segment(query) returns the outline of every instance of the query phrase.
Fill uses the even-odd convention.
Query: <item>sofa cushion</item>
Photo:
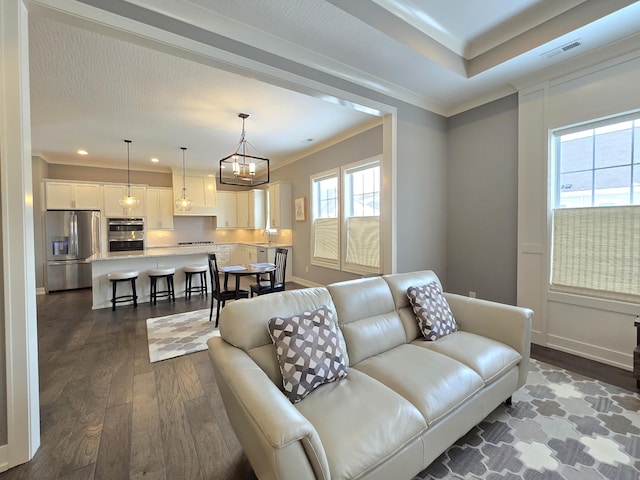
[[[351,366],[374,355],[387,351],[399,345],[407,343],[406,333],[402,323],[395,309],[394,301],[387,283],[379,277],[368,277],[329,285],[328,288],[335,306],[340,329],[344,336]]]
[[[482,378],[469,367],[445,355],[409,344],[400,346],[389,351],[363,361],[353,367],[350,371],[357,370],[367,374],[389,387],[405,398],[418,408],[429,425],[441,418],[459,406],[481,389],[483,385]]]
[[[454,332],[457,331],[457,326],[450,308],[437,282],[433,281],[425,285],[417,286],[410,286],[407,290],[407,296],[411,304],[420,329],[425,339],[432,341]]]
[[[347,377],[337,382],[322,385],[294,407],[306,417],[316,430],[324,447],[329,464],[332,479],[356,478],[380,465],[408,445],[416,441],[428,426],[420,412],[408,401],[376,380],[352,368]]]
[[[283,387],[285,394],[292,403],[297,403],[320,385],[340,379],[347,375],[345,358],[339,343],[337,329],[332,310],[324,305],[320,308],[310,311],[306,311],[290,317],[272,317],[268,323],[269,333],[275,345],[279,364],[283,379]]]
[[[426,342],[422,340],[415,340],[413,344],[448,356],[468,366],[480,375],[486,384],[490,383],[519,362],[523,358],[516,350],[498,341],[468,332],[459,331],[433,342]]]

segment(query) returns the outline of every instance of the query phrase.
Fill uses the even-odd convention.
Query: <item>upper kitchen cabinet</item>
[[[266,190],[255,189],[248,191],[240,191],[236,192],[237,204],[237,228],[262,229],[266,228]]]
[[[173,215],[216,216],[217,194],[215,177],[203,172],[196,172],[187,170],[186,179],[186,191],[187,197],[193,201],[193,207],[188,211],[175,211]],[[181,170],[172,169],[173,175],[173,193],[176,199],[182,197],[183,181],[183,175]]]
[[[121,207],[119,202],[127,193],[127,184],[107,184],[103,186],[104,200],[104,215],[106,218],[115,217],[146,217],[146,187],[142,186],[131,186],[131,195],[135,197],[139,200],[139,204],[136,208],[128,209]]]
[[[269,185],[269,201],[270,223],[270,228],[292,228],[292,213],[291,184],[283,182],[274,182]]]
[[[45,184],[46,209],[55,209],[66,210],[70,209],[81,210],[101,210],[101,204],[100,185],[96,183],[75,183],[67,182],[47,181]]]
[[[174,201],[173,194],[173,190],[169,188],[158,188],[148,187],[146,190],[146,206],[147,210],[146,227],[149,229],[173,229],[173,207]]]
[[[216,209],[217,225],[217,229],[228,228],[237,228],[237,199],[236,192],[232,191],[217,191],[217,205]]]

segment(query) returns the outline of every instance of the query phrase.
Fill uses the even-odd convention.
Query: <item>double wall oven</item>
[[[109,252],[123,252],[142,251],[145,247],[145,230],[143,218],[109,218],[107,221],[107,236]]]

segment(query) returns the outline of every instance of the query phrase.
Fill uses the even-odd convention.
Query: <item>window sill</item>
[[[562,303],[618,313],[637,316],[640,309],[639,305],[622,301],[602,299],[588,296],[557,292],[548,290],[547,295],[548,300],[553,302]]]

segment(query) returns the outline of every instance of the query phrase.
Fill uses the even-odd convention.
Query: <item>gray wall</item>
[[[86,181],[110,183],[127,183],[127,177],[126,170],[117,169],[58,164],[48,164],[48,178],[53,179],[59,179],[75,181]],[[161,172],[141,171],[131,170],[130,174],[131,184],[144,184],[155,187],[172,187],[172,176],[171,172]]]
[[[446,234],[447,212],[446,206],[447,142],[446,119],[428,111],[403,104],[398,110],[397,186],[397,206],[396,213],[398,225],[397,234],[398,272],[405,272],[426,269],[434,270],[446,287],[447,283],[446,260]]]
[[[447,287],[449,291],[466,295],[474,290],[479,298],[516,304],[517,247],[518,123],[518,96],[515,94],[448,118],[447,232]]]
[[[34,235],[35,256],[36,276],[36,288],[44,287],[44,265],[45,261],[44,252],[44,205],[43,190],[41,187],[41,180],[48,177],[49,173],[48,170],[49,164],[39,157],[32,157],[32,179],[33,201]]]

